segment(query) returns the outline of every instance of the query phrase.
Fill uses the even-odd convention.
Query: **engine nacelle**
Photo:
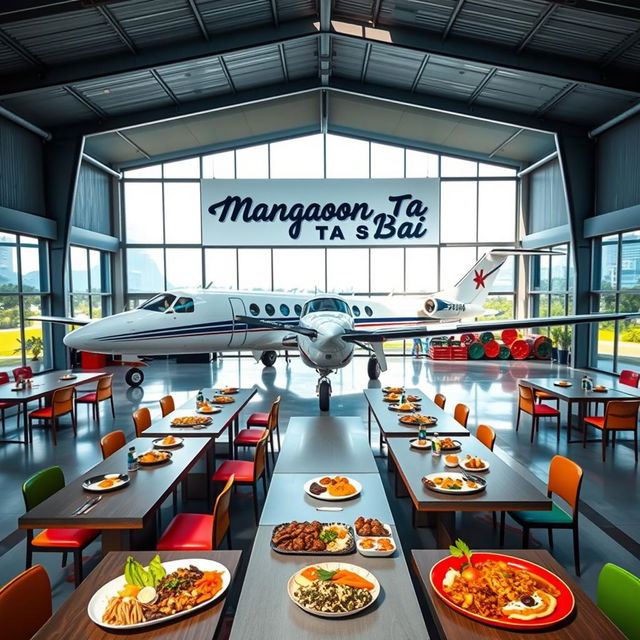
[[[438,319],[456,319],[465,316],[469,317],[483,314],[484,310],[481,306],[477,305],[463,303],[458,301],[450,301],[437,298],[426,298],[424,305],[424,311],[428,317]]]

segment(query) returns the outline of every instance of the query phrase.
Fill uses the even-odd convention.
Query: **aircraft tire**
[[[139,387],[144,380],[144,374],[142,370],[138,367],[134,367],[129,369],[125,375],[125,381],[129,386],[134,387]]]
[[[328,380],[322,380],[319,384],[318,390],[319,400],[319,404],[320,410],[324,412],[329,411],[330,404],[331,390],[331,386]]]
[[[275,364],[277,357],[276,351],[266,351],[261,355],[261,360],[262,364],[266,367],[271,367]]]
[[[368,361],[367,369],[369,378],[371,380],[375,380],[379,379],[380,373],[380,368],[378,360],[374,357],[370,357]]]

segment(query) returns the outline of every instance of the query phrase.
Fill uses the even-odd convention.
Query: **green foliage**
[[[563,327],[559,326],[555,326],[551,328],[550,336],[554,347],[557,347],[560,342],[562,338],[563,331]]]
[[[501,319],[513,319],[513,305],[511,297],[506,298],[499,296],[489,296],[484,304],[484,308],[499,311]]]
[[[621,341],[623,342],[640,343],[640,327],[633,327],[621,333]]]
[[[571,345],[572,337],[572,328],[568,326],[563,326],[565,327],[560,327],[561,331],[558,340],[558,348],[562,350],[569,350]]]
[[[30,352],[34,361],[38,360],[41,353],[42,353],[44,346],[43,339],[39,336],[32,336],[25,341],[24,346],[25,351]],[[17,339],[21,346],[16,349],[13,353],[20,353],[22,350],[22,343],[20,339]]]

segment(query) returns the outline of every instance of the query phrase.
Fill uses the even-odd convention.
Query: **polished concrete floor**
[[[640,576],[640,511],[638,507],[639,476],[630,441],[622,438],[604,465],[600,459],[600,444],[567,444],[564,437],[556,444],[555,428],[543,424],[534,445],[529,442],[529,424],[525,418],[518,434],[514,430],[517,384],[519,378],[547,376],[554,379],[563,375],[556,365],[542,362],[442,362],[398,357],[389,359],[389,371],[381,375],[381,384],[418,386],[430,396],[439,391],[447,396],[447,410],[462,401],[471,408],[469,423],[472,432],[480,422],[493,426],[498,433],[497,452],[509,460],[514,468],[540,486],[546,486],[549,461],[557,452],[573,459],[585,469],[581,508],[581,544],[583,576],[578,580],[585,590],[595,598],[597,576],[604,562],[614,562]],[[258,384],[259,392],[245,411],[267,410],[274,396],[282,394],[281,424],[284,438],[289,417],[319,414],[315,392],[316,374],[295,357],[288,366],[281,358],[272,369],[266,369],[249,358],[228,357],[210,364],[177,364],[169,359],[150,362],[143,388],[131,389],[124,384],[122,370],[115,369],[116,418],[103,406],[100,426],[81,407],[77,439],[69,427],[61,431],[57,448],[52,446],[48,432],[36,430],[33,445],[0,444],[0,487],[3,496],[0,514],[0,585],[24,568],[24,535],[15,528],[24,509],[19,486],[26,477],[47,466],[60,465],[70,480],[100,461],[99,437],[115,428],[123,429],[129,438],[134,436],[130,413],[140,406],[148,406],[154,415],[159,415],[158,398],[170,392],[179,404],[200,388],[226,385],[247,386]],[[370,384],[366,374],[366,359],[359,358],[333,377],[332,413],[336,415],[360,415],[366,423],[367,409],[361,390]],[[379,456],[378,463],[405,552],[413,548],[431,548],[435,546],[430,528],[412,528],[409,501],[393,496],[393,477],[387,472],[385,459]],[[233,498],[234,547],[245,550],[243,561],[245,566],[255,530],[252,517],[250,494],[242,490]],[[459,514],[458,526],[465,540],[475,548],[497,548],[498,533],[492,528],[490,514]],[[58,605],[73,591],[70,568],[62,569],[58,554],[41,554],[35,558],[47,568],[54,587],[54,605]],[[553,555],[573,574],[573,561],[570,532],[556,532]],[[520,547],[520,530],[508,520],[506,548]],[[87,571],[99,560],[99,545],[94,544],[85,551]],[[532,546],[546,547],[546,532],[534,532]],[[194,501],[180,506],[183,510],[206,511],[204,502]],[[164,525],[171,516],[169,503],[163,511]],[[377,434],[374,430],[374,450],[377,455]],[[9,419],[7,436],[14,429]]]

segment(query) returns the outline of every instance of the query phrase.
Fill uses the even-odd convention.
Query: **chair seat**
[[[0,401],[0,410],[8,408],[15,406],[19,404],[18,402],[4,401]]]
[[[31,411],[29,414],[29,418],[52,418],[52,406],[47,407],[43,407],[39,409]]]
[[[253,482],[254,478],[254,464],[252,461],[232,460],[227,460],[222,463],[212,476],[212,481],[217,482],[226,483],[231,475],[235,475],[235,482]]]
[[[263,437],[266,430],[252,429],[242,429],[237,435],[234,441],[235,445],[255,445]]]
[[[96,403],[97,399],[97,393],[93,392],[82,395],[76,399],[77,404],[78,403],[92,403],[90,404]]]
[[[551,416],[557,416],[561,413],[556,409],[545,404],[541,403],[534,405],[534,414],[538,415]]]
[[[174,517],[162,535],[156,546],[157,550],[172,551],[187,550],[211,550],[212,546],[213,515],[203,514],[181,513]]]
[[[532,526],[536,525],[539,526],[545,525],[554,526],[565,524],[571,524],[573,521],[572,517],[554,503],[551,511],[521,511],[509,512],[509,515],[515,520],[521,524]]]
[[[268,425],[269,413],[254,413],[249,416],[246,424],[249,426],[262,427],[266,428]]]
[[[584,418],[584,421],[592,425],[593,426],[601,429],[604,428],[604,417],[602,416],[589,416]]]
[[[44,530],[33,538],[32,546],[47,547],[68,547],[83,548],[99,535],[100,531],[89,529],[74,529],[76,528],[64,529],[50,528]]]

